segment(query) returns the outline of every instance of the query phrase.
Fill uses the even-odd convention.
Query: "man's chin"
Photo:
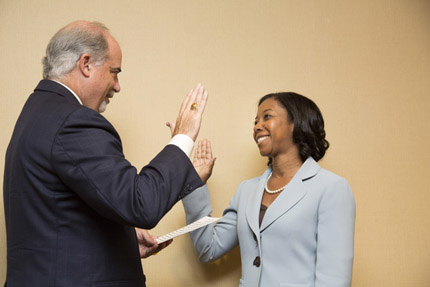
[[[105,101],[103,101],[99,107],[98,111],[100,112],[98,113],[102,113],[106,111],[108,103]]]

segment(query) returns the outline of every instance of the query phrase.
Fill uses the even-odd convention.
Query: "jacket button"
[[[254,261],[253,264],[254,265],[257,267],[260,267],[261,261],[259,256],[257,256]]]

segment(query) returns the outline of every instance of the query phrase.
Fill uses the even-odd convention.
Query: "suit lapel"
[[[275,221],[281,216],[287,212],[291,209],[305,196],[308,191],[305,186],[304,182],[309,179],[316,175],[320,169],[320,167],[312,158],[308,158],[284,190],[269,207],[266,212],[261,225],[260,232],[262,232]],[[261,197],[259,203],[261,205]],[[263,187],[265,183],[264,181]]]
[[[261,203],[264,190],[266,181],[269,174],[272,168],[267,168],[264,174],[260,176],[254,190],[252,190],[250,195],[248,199],[246,211],[246,216],[248,224],[253,232],[256,236],[256,238],[259,238],[259,216]]]

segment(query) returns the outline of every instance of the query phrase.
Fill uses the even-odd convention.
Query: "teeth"
[[[268,136],[264,136],[257,139],[258,144],[259,143],[264,140],[268,138]]]

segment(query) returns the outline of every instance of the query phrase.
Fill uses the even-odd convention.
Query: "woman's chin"
[[[267,151],[263,149],[259,149],[260,153],[261,156],[264,157],[269,157],[270,155],[268,151],[267,153]]]

